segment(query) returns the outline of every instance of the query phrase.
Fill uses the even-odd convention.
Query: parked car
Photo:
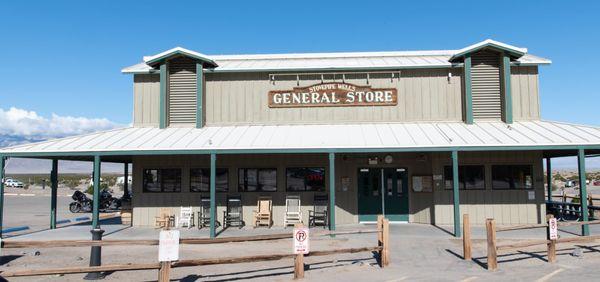
[[[7,187],[20,188],[24,188],[24,184],[20,181],[12,179],[7,179],[5,182],[5,186]]]
[[[593,182],[593,186],[600,186],[600,180],[596,180]]]

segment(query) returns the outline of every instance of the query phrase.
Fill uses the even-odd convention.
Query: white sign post
[[[160,231],[159,240],[159,262],[166,262],[175,261],[179,260],[179,246],[180,232],[177,230],[164,230]]]
[[[294,228],[293,233],[294,241],[293,248],[294,254],[308,254],[309,252],[309,229],[305,227],[301,227],[297,228]]]
[[[549,225],[549,239],[552,240],[557,240],[558,238],[557,218],[550,218],[548,223]]]

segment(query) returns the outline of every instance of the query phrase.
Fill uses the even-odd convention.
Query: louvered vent
[[[472,79],[472,98],[473,118],[481,120],[500,120],[502,117],[502,104],[501,85],[500,62],[501,56],[497,53],[485,50],[472,55],[472,67],[471,71]]]
[[[168,105],[168,118],[169,125],[179,125],[194,124],[196,121],[196,108],[197,102],[196,95],[196,65],[194,61],[188,58],[182,57],[173,59],[169,63]]]

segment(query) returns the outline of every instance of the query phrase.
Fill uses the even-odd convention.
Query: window
[[[325,191],[325,168],[286,168],[286,175],[287,191]]]
[[[206,168],[194,168],[190,170],[190,192],[210,192],[210,169]],[[224,168],[216,168],[216,182],[215,184],[217,192],[228,192],[228,169]]]
[[[238,170],[238,190],[244,192],[275,192],[277,189],[277,169],[262,169],[244,168]]]
[[[181,192],[181,169],[145,169],[143,175],[143,192]]]
[[[482,165],[459,165],[459,189],[465,190],[470,190],[485,189],[485,167]],[[445,189],[453,189],[453,171],[452,166],[445,166],[444,169]]]
[[[530,165],[493,165],[492,168],[492,189],[532,189],[533,185],[532,166]]]

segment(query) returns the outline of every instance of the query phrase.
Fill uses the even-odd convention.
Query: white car
[[[5,182],[5,186],[8,187],[19,188],[23,188],[24,186],[25,185],[21,182],[17,180],[11,179],[7,179]]]

